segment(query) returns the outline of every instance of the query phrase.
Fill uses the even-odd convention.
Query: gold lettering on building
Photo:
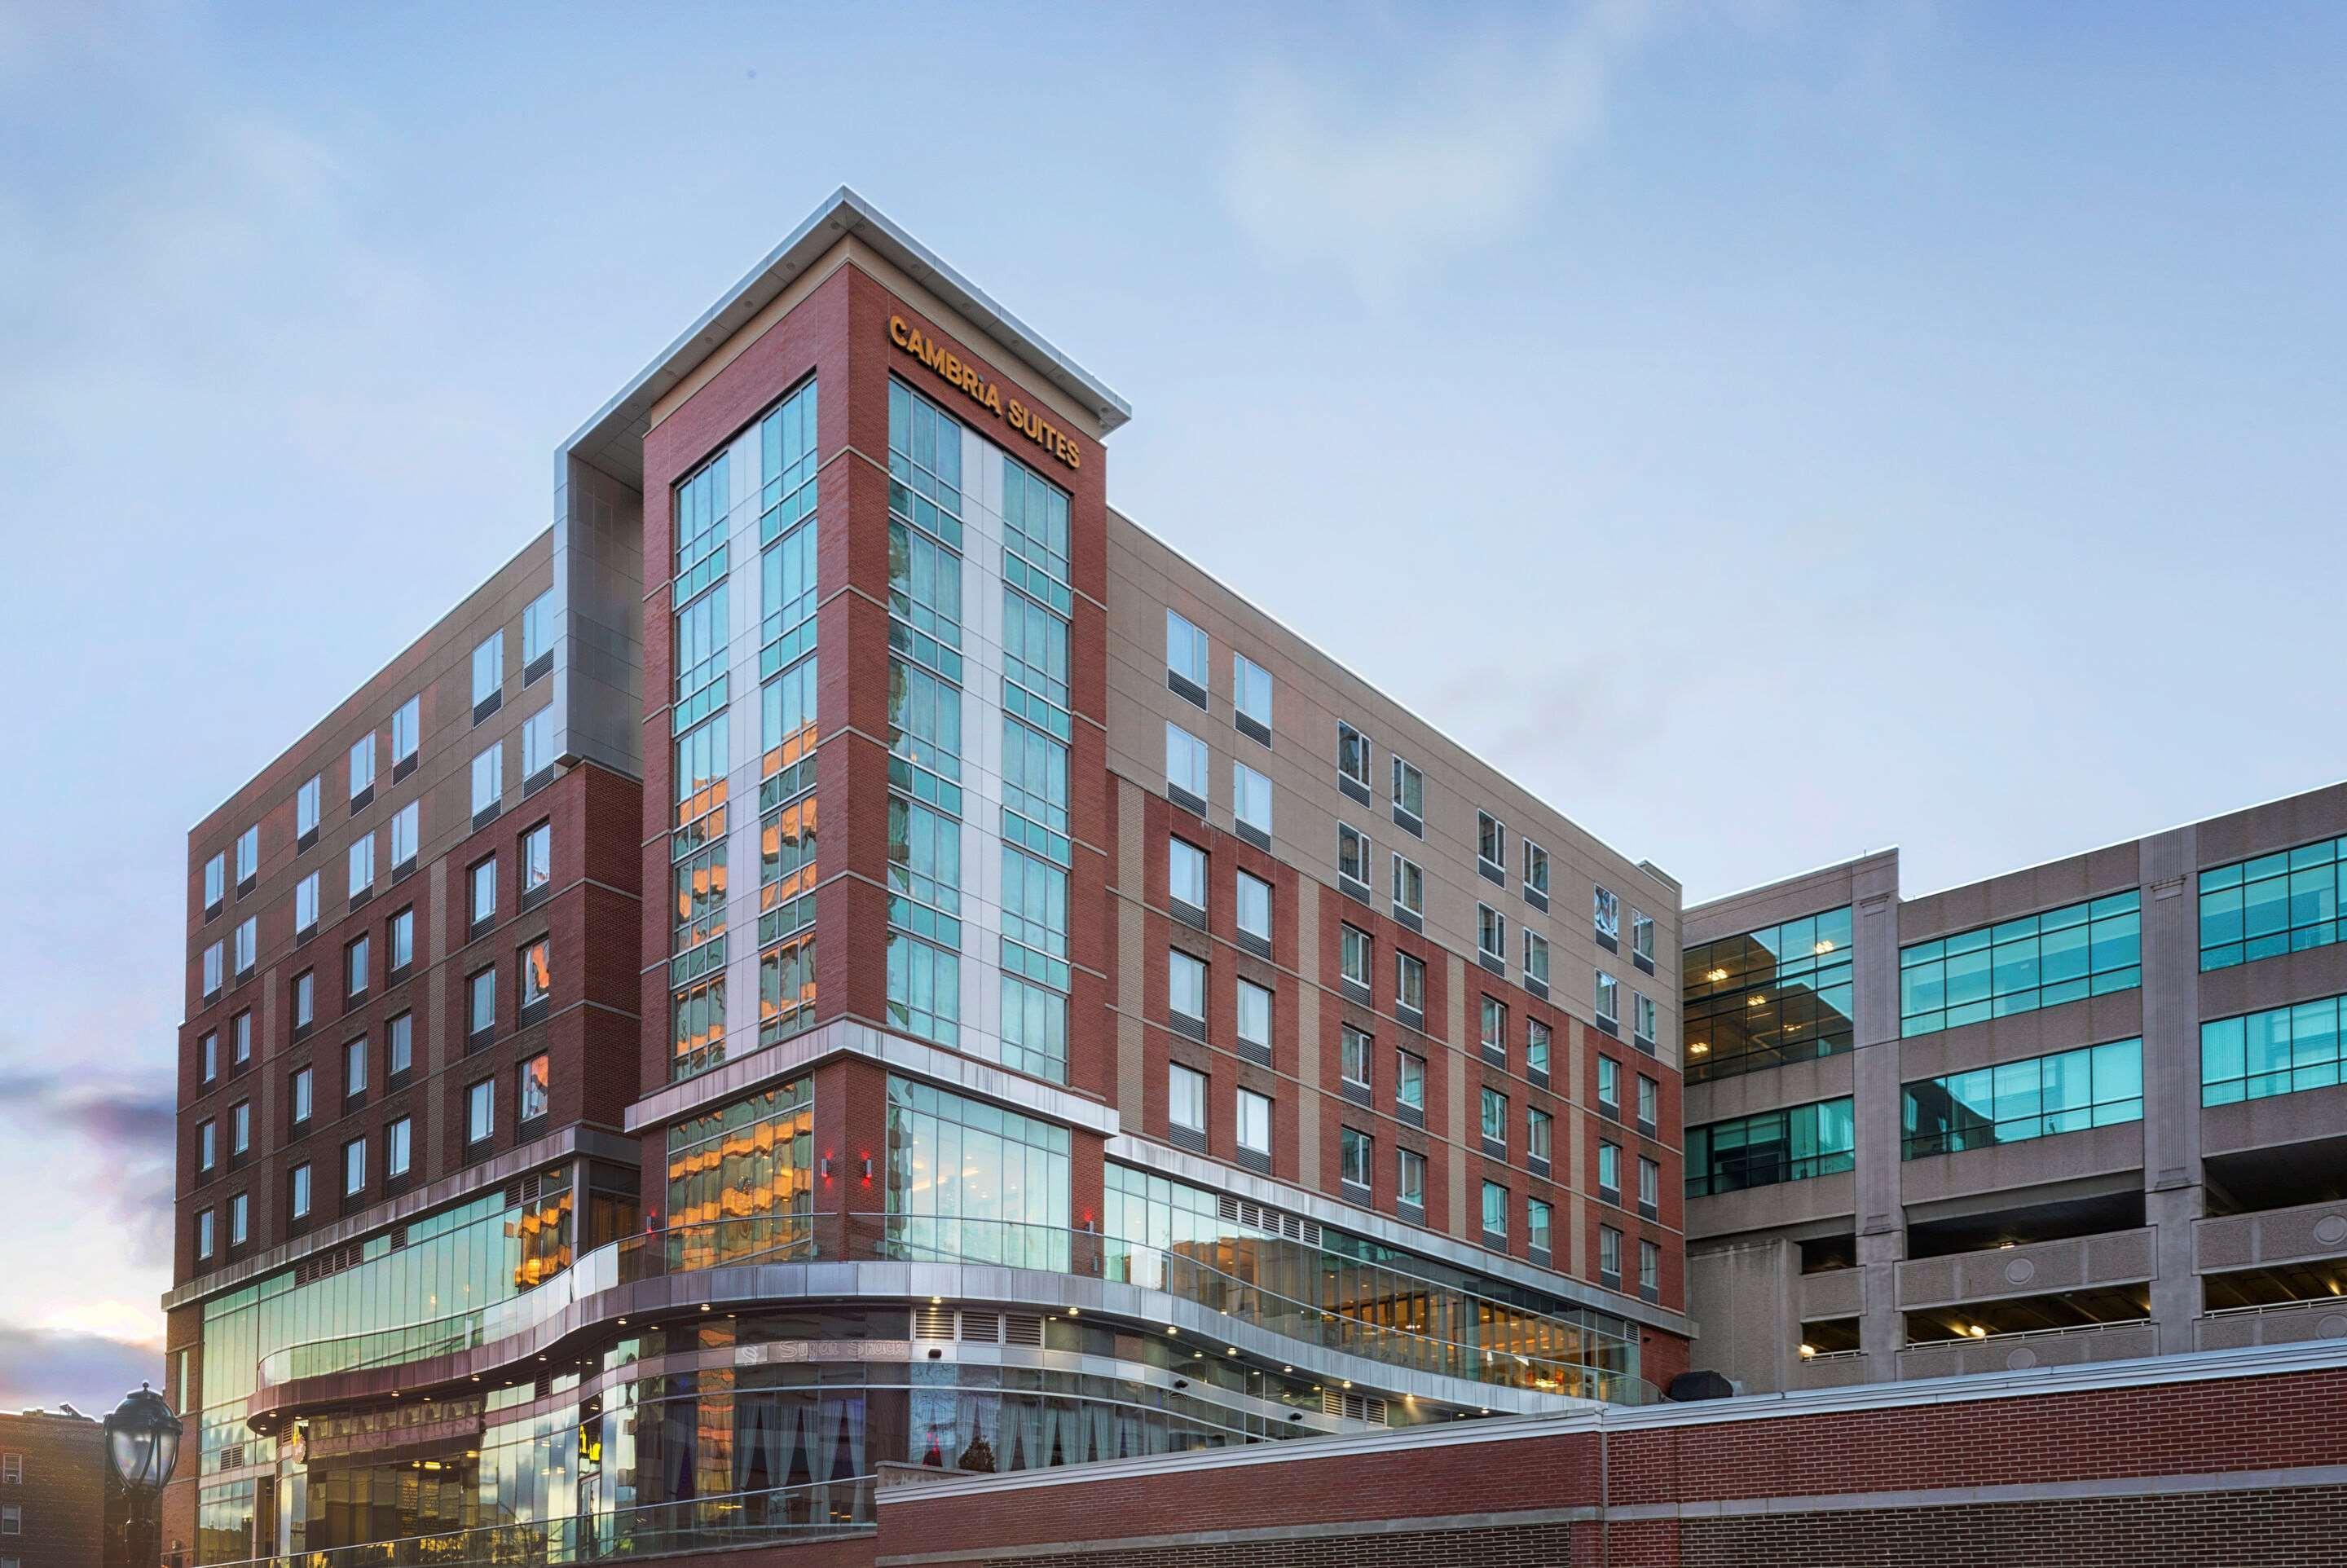
[[[960,361],[958,355],[900,316],[892,316],[887,327],[892,343],[998,417],[1006,419],[1015,429],[1071,469],[1081,468],[1081,447],[1072,436],[1058,429],[1039,411],[1028,407],[1015,395],[1006,400],[996,384],[986,380],[975,367]]]

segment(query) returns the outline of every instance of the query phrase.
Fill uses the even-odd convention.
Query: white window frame
[[[294,1165],[289,1173],[289,1214],[292,1218],[297,1220],[307,1219],[311,1207],[311,1166],[306,1161]]]
[[[215,940],[204,948],[202,956],[202,994],[207,999],[218,996],[224,988],[224,948],[220,941]]]
[[[373,786],[376,779],[375,753],[376,734],[371,731],[352,745],[348,753],[349,777],[349,795],[354,798]]]
[[[412,1167],[413,1140],[412,1117],[403,1116],[388,1123],[385,1129],[385,1179],[390,1180],[407,1174]]]
[[[1397,1048],[1397,1103],[1424,1112],[1427,1059],[1414,1052]],[[1411,1098],[1409,1091],[1414,1084],[1417,1091],[1415,1098]]]
[[[472,703],[477,707],[491,696],[501,692],[504,678],[504,630],[501,627],[475,646],[472,656]]]
[[[466,1091],[466,1146],[469,1148],[494,1140],[496,1132],[496,1077],[492,1075],[468,1085]]]
[[[1233,760],[1233,809],[1235,821],[1255,828],[1266,837],[1272,834],[1273,795],[1271,781],[1264,774],[1238,761]],[[1259,804],[1260,818],[1255,815]]]
[[[237,882],[240,886],[257,876],[259,855],[259,826],[255,824],[241,833],[236,842]]]
[[[1340,820],[1338,825],[1337,873],[1340,882],[1348,882],[1367,892],[1370,890],[1373,866],[1374,844],[1369,835]],[[1346,851],[1348,844],[1358,845],[1354,858],[1359,875],[1346,870]]]
[[[1340,921],[1339,977],[1368,989],[1373,987],[1375,939],[1370,933],[1348,922]],[[1360,960],[1358,973],[1353,972],[1348,956],[1357,950]]]
[[[1478,809],[1478,864],[1499,873],[1503,879],[1506,875],[1506,847],[1507,829],[1504,822],[1494,815]]]
[[[1236,1036],[1243,1042],[1267,1050],[1271,1048],[1276,996],[1271,989],[1242,978],[1236,980],[1235,1014]],[[1259,1012],[1260,1034],[1251,1032],[1251,1010]]]
[[[1169,948],[1168,971],[1168,1008],[1171,1014],[1203,1023],[1205,1016],[1207,989],[1209,984],[1208,965],[1183,950]],[[1183,991],[1189,989],[1187,984],[1177,982],[1176,976],[1184,977],[1184,981],[1194,980],[1196,1010],[1185,1011],[1180,1005]]]
[[[475,755],[471,766],[471,799],[473,815],[477,815],[489,807],[502,803],[503,790],[502,764],[503,743],[497,740]]]
[[[1522,838],[1524,861],[1524,886],[1527,890],[1547,897],[1550,891],[1550,861],[1547,849],[1527,836]]]
[[[409,801],[394,815],[390,825],[392,864],[395,868],[407,865],[417,858],[420,849],[420,801]]]
[[[1632,953],[1645,958],[1650,963],[1654,960],[1655,942],[1655,922],[1652,917],[1645,914],[1633,907],[1631,912],[1632,932]]]
[[[255,968],[257,963],[257,917],[249,917],[236,926],[233,934],[232,970],[240,979]]]
[[[1425,917],[1425,879],[1422,866],[1396,851],[1392,856],[1393,904],[1422,920]]]
[[[1553,1115],[1536,1106],[1526,1106],[1526,1150],[1528,1157],[1553,1160]]]
[[[297,836],[305,836],[318,829],[322,822],[323,775],[313,775],[297,790]]]
[[[1544,985],[1550,980],[1551,953],[1548,939],[1526,927],[1522,932],[1524,948],[1523,972],[1527,979],[1537,980]]]
[[[1340,1124],[1340,1186],[1367,1191],[1371,1187],[1373,1181],[1375,1139],[1372,1135],[1363,1131]],[[1362,1151],[1359,1162],[1360,1173],[1358,1177],[1353,1173],[1348,1155],[1355,1147]]]
[[[1339,720],[1337,724],[1338,730],[1336,764],[1339,776],[1350,778],[1365,789],[1373,788],[1370,780],[1373,770],[1374,745],[1366,734],[1349,723]],[[1355,773],[1346,767],[1347,739],[1356,742],[1360,772]]]
[[[294,899],[294,924],[297,936],[305,935],[314,930],[321,917],[321,874],[313,869],[297,883]]]
[[[1657,1041],[1658,1010],[1655,999],[1633,987],[1633,1040],[1650,1046]]]
[[[1619,940],[1620,909],[1618,897],[1610,890],[1599,885],[1593,885],[1593,927],[1597,934]]]
[[[1426,1164],[1425,1156],[1418,1151],[1397,1146],[1397,1203],[1423,1211],[1425,1204],[1425,1184]]]
[[[1389,753],[1392,776],[1391,804],[1420,822],[1424,822],[1425,776],[1422,771],[1398,753]],[[1406,800],[1405,779],[1416,780],[1418,804],[1413,806]]]
[[[1169,784],[1184,790],[1202,800],[1207,798],[1211,766],[1211,752],[1206,743],[1179,724],[1166,721],[1166,777]]]
[[[1269,944],[1273,936],[1273,887],[1271,884],[1244,870],[1235,872],[1235,916],[1237,930]],[[1260,907],[1260,925],[1251,924],[1250,903]]]
[[[1372,1088],[1373,1059],[1376,1043],[1373,1035],[1349,1024],[1340,1024],[1340,1080],[1365,1088]]]
[[[1206,1131],[1209,1082],[1207,1076],[1180,1063],[1169,1063],[1167,1084],[1169,1126],[1203,1135]],[[1194,1117],[1194,1121],[1184,1119],[1185,1112]]]
[[[1170,606],[1166,610],[1166,664],[1169,671],[1188,681],[1204,692],[1210,688],[1211,642],[1207,633]]]
[[[343,1196],[362,1194],[366,1189],[367,1158],[365,1135],[362,1133],[354,1138],[345,1141],[343,1146]]]
[[[1506,917],[1501,911],[1491,906],[1479,902],[1477,906],[1479,956],[1494,959],[1503,966],[1506,962]]]
[[[1617,979],[1603,968],[1594,970],[1593,997],[1594,1012],[1601,1023],[1610,1023],[1618,1028],[1620,1020],[1619,999],[1620,986]]]
[[[204,878],[204,905],[207,911],[216,907],[225,902],[227,862],[225,852],[217,852],[205,863]]]
[[[1250,719],[1268,729],[1272,726],[1273,682],[1268,671],[1242,653],[1233,651],[1233,699],[1235,712]],[[1260,677],[1261,711],[1257,712],[1253,698],[1253,690],[1258,683],[1253,677]]]
[[[554,743],[554,707],[549,702],[526,720],[522,727],[524,761],[523,776],[526,781],[533,779],[556,764]]]
[[[1507,1189],[1500,1184],[1486,1180],[1481,1184],[1480,1210],[1482,1234],[1505,1240],[1508,1236],[1509,1200],[1510,1195]],[[1497,1224],[1494,1223],[1494,1194],[1497,1194]]]
[[[420,747],[420,694],[412,695],[395,710],[391,722],[392,758],[395,766],[415,756]]]
[[[1413,955],[1396,949],[1396,1002],[1423,1015],[1426,1004],[1426,964]],[[1414,1000],[1410,998],[1406,978],[1414,972],[1418,978],[1418,995]]]
[[[1236,1139],[1238,1147],[1267,1158],[1271,1155],[1274,1102],[1271,1098],[1242,1087],[1237,1089],[1235,1097]]]
[[[523,655],[525,670],[540,657],[551,651],[554,641],[553,620],[555,591],[550,587],[525,606],[523,616]]]
[[[366,833],[350,844],[346,856],[347,879],[346,896],[352,897],[371,890],[374,884],[374,835]]]
[[[1168,835],[1168,897],[1203,912],[1208,908],[1209,858],[1206,851],[1176,835]]]

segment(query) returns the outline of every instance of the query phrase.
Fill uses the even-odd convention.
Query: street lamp
[[[121,1487],[127,1506],[126,1542],[129,1568],[151,1568],[158,1559],[152,1537],[155,1526],[154,1507],[175,1466],[183,1425],[162,1398],[143,1382],[140,1389],[128,1394],[105,1421],[109,1465]]]

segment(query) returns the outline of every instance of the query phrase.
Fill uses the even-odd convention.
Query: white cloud
[[[1593,140],[1601,128],[1609,78],[1646,31],[1651,9],[1636,0],[1604,0],[1574,10],[1550,33],[1528,45],[1490,39],[1472,42],[1416,71],[1398,88],[1356,80],[1346,84],[1276,64],[1255,69],[1239,92],[1225,182],[1226,200],[1241,229],[1269,258],[1289,266],[1333,265],[1369,300],[1389,300],[1409,276],[1455,253],[1507,235],[1529,219],[1548,193],[1563,159]]]

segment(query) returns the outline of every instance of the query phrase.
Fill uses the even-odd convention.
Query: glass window
[[[306,933],[315,928],[320,917],[321,875],[313,870],[302,877],[296,885],[294,902],[294,926],[297,935]]]
[[[1370,1187],[1373,1158],[1373,1140],[1368,1134],[1350,1127],[1340,1127],[1340,1174],[1343,1184],[1367,1191]]]
[[[1000,976],[1001,1046],[1003,1064],[1057,1083],[1067,1081],[1067,997],[1010,974]]]
[[[313,775],[297,791],[297,835],[305,838],[319,828],[322,813],[322,776]]]
[[[1801,1180],[1852,1170],[1854,1166],[1854,1125],[1851,1097],[1844,1097],[1692,1127],[1686,1130],[1686,1195],[1693,1197]]]
[[[257,917],[251,917],[240,923],[233,933],[233,971],[241,978],[255,967],[257,960]]]
[[[504,671],[504,649],[503,631],[501,628],[477,646],[472,654],[472,700],[476,707],[501,692]]]
[[[493,856],[473,864],[469,871],[469,918],[472,925],[477,927],[493,920],[497,910],[497,878],[496,859]]]
[[[1208,685],[1209,641],[1205,633],[1170,607],[1166,612],[1166,662],[1170,671],[1203,690]]]
[[[370,733],[353,745],[348,754],[349,776],[349,793],[354,798],[372,787],[375,780],[375,735]]]
[[[1236,1139],[1239,1147],[1267,1157],[1271,1152],[1273,1102],[1268,1097],[1241,1088],[1236,1094]]]
[[[395,764],[405,762],[416,755],[420,743],[420,695],[412,695],[395,711],[391,722],[392,756]]]
[[[548,1054],[541,1052],[519,1064],[517,1070],[518,1089],[517,1093],[518,1116],[520,1122],[527,1123],[548,1114],[549,1107],[550,1070]]]
[[[1267,728],[1272,724],[1272,682],[1268,671],[1245,656],[1234,652],[1234,704],[1237,712]]]
[[[887,1205],[889,1241],[898,1256],[933,1256],[1064,1271],[1070,1266],[1070,1135],[1066,1128],[893,1075],[889,1081]]]
[[[345,1142],[343,1147],[345,1196],[363,1193],[366,1184],[366,1147],[364,1136]]]
[[[1527,979],[1545,986],[1550,979],[1550,948],[1546,938],[1527,928],[1523,931],[1524,942],[1523,969]]]
[[[2198,875],[2200,968],[2209,970],[2332,944],[2338,940],[2341,893],[2347,882],[2347,840],[2328,839],[2248,860],[2209,868]]]
[[[225,897],[226,862],[224,854],[216,853],[205,862],[203,881],[205,907],[210,909],[222,903]]]
[[[1340,1026],[1340,1071],[1344,1081],[1365,1087],[1370,1086],[1371,1079],[1372,1036],[1348,1024]]]
[[[252,1013],[249,1009],[238,1012],[231,1020],[232,1059],[235,1063],[241,1066],[250,1061],[252,1056],[253,1036]],[[306,970],[302,979],[308,979]]]
[[[891,931],[887,945],[887,993],[890,1020],[897,1027],[920,1037],[950,1046],[958,1045],[959,954],[918,939],[907,933]],[[806,966],[811,973],[813,953],[806,954]],[[794,1015],[794,1022],[812,1021]]]
[[[1203,912],[1207,907],[1207,857],[1205,852],[1177,836],[1169,839],[1169,891],[1172,897]]]
[[[1618,1111],[1620,1106],[1620,1065],[1614,1060],[1601,1054],[1597,1060],[1597,1100],[1601,1105]]]
[[[1528,1019],[1526,1028],[1526,1063],[1528,1071],[1542,1075],[1550,1071],[1552,1032],[1549,1025],[1536,1019]]]
[[[1658,1291],[1661,1259],[1661,1248],[1652,1241],[1641,1240],[1639,1246],[1639,1286],[1642,1292],[1651,1294]]]
[[[1607,1194],[1610,1201],[1618,1201],[1621,1184],[1620,1170],[1621,1148],[1611,1142],[1601,1142],[1598,1148],[1597,1183],[1602,1194]]]
[[[232,1156],[240,1156],[249,1153],[251,1145],[251,1121],[250,1101],[240,1101],[231,1107],[231,1153]]]
[[[1506,941],[1506,921],[1504,916],[1492,907],[1478,903],[1478,927],[1479,955],[1495,959],[1504,966]]]
[[[1241,870],[1235,876],[1236,898],[1236,924],[1239,931],[1268,943],[1272,938],[1271,884]]]
[[[1400,1007],[1423,1014],[1426,1004],[1426,968],[1423,961],[1409,954],[1397,952],[1397,1001]]]
[[[1659,1203],[1660,1166],[1656,1161],[1641,1155],[1637,1163],[1638,1180],[1637,1201],[1644,1207],[1650,1209],[1657,1207]]]
[[[390,1122],[385,1129],[385,1175],[388,1180],[407,1174],[411,1167],[412,1143],[412,1125],[410,1117],[403,1116]]]
[[[1209,759],[1209,752],[1204,743],[1180,726],[1169,722],[1166,726],[1166,770],[1169,784],[1184,790],[1200,800],[1206,798]]]
[[[1368,837],[1348,825],[1340,823],[1338,826],[1338,846],[1337,867],[1340,876],[1349,880],[1366,890],[1369,885],[1368,868],[1370,861],[1371,845]]]
[[[1397,1098],[1399,1103],[1422,1112],[1425,1105],[1426,1065],[1425,1059],[1408,1051],[1398,1051]]]
[[[1488,1142],[1504,1146],[1507,1138],[1508,1098],[1491,1087],[1481,1089],[1481,1135]]]
[[[555,632],[555,597],[553,589],[549,589],[528,603],[523,612],[523,656],[526,669],[552,650]]]
[[[1367,788],[1370,781],[1371,745],[1366,737],[1349,724],[1339,722],[1337,728],[1337,767],[1340,774]]]
[[[420,822],[420,803],[411,801],[395,813],[390,824],[392,861],[395,868],[406,866],[415,860],[419,853]]]
[[[1908,1083],[1903,1088],[1903,1159],[1913,1159],[2139,1120],[2143,1115],[2141,1040],[2132,1039]]]
[[[477,1144],[493,1138],[495,1131],[495,1080],[485,1079],[469,1085],[466,1091],[466,1141],[468,1144]]]
[[[344,1071],[343,1088],[346,1100],[364,1092],[368,1085],[367,1063],[368,1060],[367,1040],[364,1035],[346,1042],[344,1050]]]
[[[1064,740],[1069,737],[1069,623],[1006,585],[1003,592],[1004,614],[1002,642],[1004,709]]]
[[[2343,1081],[2340,1030],[2342,999],[2333,997],[2205,1023],[2201,1027],[2201,1071],[2203,1105],[2217,1105],[2331,1086]]]
[[[494,743],[476,755],[471,766],[471,811],[477,815],[498,804],[502,797],[502,743]]]
[[[313,971],[304,970],[296,976],[292,984],[292,1003],[293,1023],[297,1030],[305,1029],[313,1021],[315,1015],[315,988]]]
[[[289,1174],[289,1213],[294,1220],[305,1219],[311,1212],[311,1166],[304,1163],[293,1166]]]
[[[1545,1161],[1552,1159],[1553,1119],[1552,1114],[1534,1106],[1527,1110],[1527,1153],[1530,1157]]]
[[[1658,1125],[1659,1084],[1656,1080],[1640,1074],[1637,1080],[1636,1120],[1644,1126],[1651,1128]]]
[[[314,1074],[313,1066],[303,1065],[290,1076],[291,1121],[296,1124],[307,1122],[313,1112]]]
[[[1397,1200],[1403,1205],[1422,1210],[1425,1203],[1425,1157],[1418,1152],[1405,1148],[1397,1150]]]
[[[399,911],[393,916],[387,927],[389,971],[394,974],[405,969],[412,964],[414,957],[414,913],[411,907]]]
[[[1425,780],[1422,772],[1399,756],[1391,757],[1392,784],[1392,804],[1408,815],[1422,819],[1424,815]]]
[[[1526,838],[1523,842],[1524,881],[1527,890],[1545,896],[1550,890],[1550,875],[1549,857],[1546,848]]]
[[[1169,950],[1169,1008],[1174,1014],[1202,1022],[1205,1016],[1206,965],[1190,955],[1178,950]]]
[[[522,948],[518,954],[520,983],[520,1007],[528,1008],[547,1002],[550,997],[550,958],[549,941],[542,938]]]
[[[1236,983],[1236,1024],[1238,1038],[1243,1042],[1268,1050],[1271,1044],[1272,990],[1241,979]]]
[[[1372,939],[1369,934],[1348,924],[1340,924],[1340,974],[1343,979],[1367,989],[1371,986]]]
[[[259,848],[259,829],[257,825],[245,829],[236,840],[237,876],[241,885],[257,876]]]
[[[202,993],[208,999],[216,995],[222,989],[224,981],[224,950],[221,942],[214,941],[204,948],[202,956]]]
[[[526,895],[548,884],[551,873],[551,822],[538,824],[523,836],[520,844],[523,891]]]
[[[472,1036],[477,1037],[494,1030],[496,1017],[496,973],[493,967],[474,972],[467,979],[467,1029]]]
[[[1701,1081],[1792,1061],[1848,1052],[1854,1040],[1850,907],[1845,907],[1687,948],[1683,960],[1684,1068],[1688,1081]],[[1651,950],[1653,923],[1647,920],[1644,940]]]
[[[1637,911],[1634,908],[1632,912],[1632,947],[1635,954],[1646,959],[1651,965],[1655,955],[1655,923],[1652,917]]]
[[[1508,1009],[1504,1003],[1487,995],[1481,998],[1480,1015],[1480,1042],[1485,1052],[1505,1057],[1508,1040]]]
[[[1594,929],[1597,935],[1611,938],[1619,938],[1619,906],[1616,895],[1603,886],[1594,886],[1593,893],[1593,913]]]
[[[1911,1036],[2137,987],[2140,982],[2140,894],[2129,891],[1901,948],[1901,1034]]]
[[[1529,1247],[1543,1253],[1551,1252],[1553,1245],[1553,1206],[1549,1202],[1536,1198],[1527,1198],[1527,1237]]]
[[[1394,903],[1400,908],[1422,919],[1425,912],[1423,868],[1396,853],[1392,858]]]
[[[1601,1023],[1613,1024],[1618,1022],[1619,1011],[1618,995],[1619,988],[1616,979],[1603,969],[1595,970],[1594,989],[1595,1015]]]
[[[1642,992],[1634,991],[1633,1034],[1635,1040],[1651,1046],[1656,1040],[1657,1016],[1655,1000]]]
[[[525,781],[534,779],[556,764],[554,711],[550,703],[526,721],[522,728]]]
[[[229,1199],[229,1243],[231,1247],[244,1245],[249,1240],[249,1199],[247,1194],[238,1193]]]
[[[1208,1081],[1205,1075],[1177,1063],[1169,1064],[1168,1094],[1168,1117],[1172,1126],[1204,1134],[1206,1125],[1206,1102]]]
[[[1272,786],[1267,777],[1235,760],[1233,766],[1234,794],[1234,814],[1236,821],[1252,827],[1266,836],[1272,833]]]
[[[1508,1229],[1509,1194],[1506,1188],[1496,1183],[1486,1181],[1481,1184],[1481,1227],[1486,1236],[1504,1241]]]
[[[403,1012],[393,1017],[386,1022],[386,1073],[393,1077],[410,1071],[413,1065],[413,1019],[411,1013]]]
[[[1478,811],[1478,851],[1481,863],[1504,874],[1506,831],[1503,824],[1488,813]]]
[[[1599,1255],[1598,1267],[1601,1277],[1618,1280],[1622,1268],[1622,1249],[1623,1233],[1611,1226],[1599,1226]]]
[[[363,935],[345,945],[345,999],[354,999],[363,994],[368,988],[370,981],[371,940],[368,936]]]
[[[200,1258],[210,1258],[215,1251],[214,1228],[215,1216],[213,1209],[206,1208],[197,1214],[196,1239],[197,1255]]]
[[[347,897],[354,897],[372,889],[374,874],[374,837],[370,834],[359,838],[349,845],[346,860],[347,875]]]

